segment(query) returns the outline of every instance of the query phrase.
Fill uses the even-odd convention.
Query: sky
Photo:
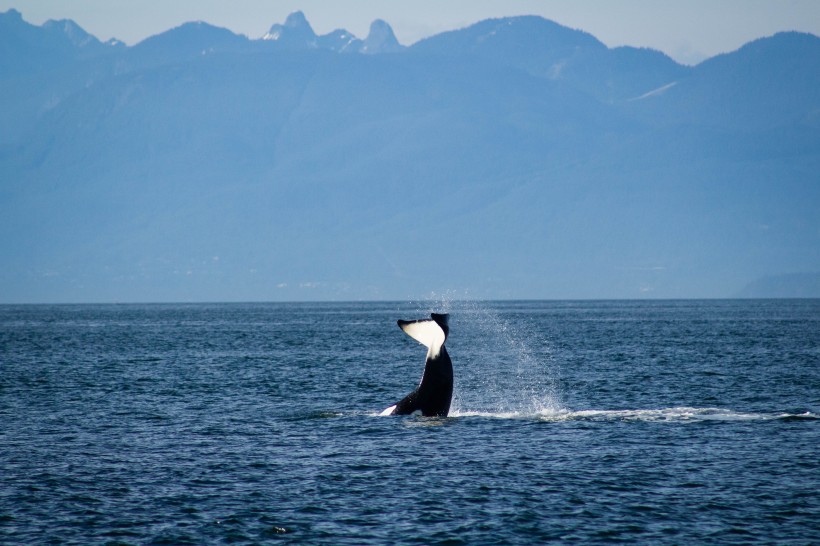
[[[302,10],[318,35],[342,27],[364,39],[372,20],[379,18],[389,22],[401,44],[409,45],[425,37],[445,31],[464,27],[487,18],[520,15],[540,15],[564,25],[589,32],[610,47],[625,45],[657,49],[685,64],[694,64],[708,57],[735,50],[751,40],[787,30],[796,30],[820,35],[820,0],[411,0],[144,0],[0,0],[0,11],[16,8],[28,22],[39,25],[49,19],[71,19],[101,40],[117,38],[130,45],[186,22],[200,20],[252,38],[261,37],[273,23],[282,23],[290,12]]]

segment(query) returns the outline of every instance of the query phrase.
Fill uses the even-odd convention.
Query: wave
[[[580,421],[633,421],[656,422],[693,422],[716,421],[755,421],[778,420],[820,420],[820,415],[808,411],[803,413],[767,412],[741,412],[719,408],[674,407],[657,409],[588,410],[546,409],[534,412],[520,412],[516,411],[502,412],[469,411],[459,410],[450,413],[451,418],[470,417],[535,420],[549,422]]]

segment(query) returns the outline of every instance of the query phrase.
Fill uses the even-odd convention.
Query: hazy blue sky
[[[370,22],[376,18],[383,18],[392,25],[400,42],[409,44],[431,34],[462,27],[486,18],[511,15],[538,14],[565,25],[590,32],[609,46],[628,45],[650,47],[664,51],[678,61],[691,63],[719,53],[734,50],[750,40],[784,30],[799,30],[820,35],[820,0],[423,0],[404,1],[392,0],[170,0],[0,0],[0,11],[16,7],[30,23],[40,24],[49,19],[71,18],[102,40],[115,37],[130,44],[188,21],[201,20],[253,37],[260,37],[274,23],[283,21],[290,12],[301,9],[319,35],[343,27],[360,37],[366,36]]]

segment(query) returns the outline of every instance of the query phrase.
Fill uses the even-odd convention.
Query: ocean
[[[518,544],[820,544],[820,300],[592,301],[475,302],[443,299],[392,303],[349,303],[0,306],[0,544]],[[411,391],[420,379],[426,350],[396,327],[396,320],[426,318],[433,312],[450,312],[449,353],[454,364],[455,390],[449,418],[381,417],[379,413]]]

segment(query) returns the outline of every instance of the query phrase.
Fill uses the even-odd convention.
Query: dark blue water
[[[292,543],[297,544],[424,544],[643,543],[676,544],[820,544],[820,300],[785,301],[573,302],[210,305],[0,306],[0,543],[78,544]],[[433,309],[452,313],[449,349],[457,378],[451,418],[376,416],[411,390],[421,375],[425,350],[395,327],[396,318],[422,318]]]

